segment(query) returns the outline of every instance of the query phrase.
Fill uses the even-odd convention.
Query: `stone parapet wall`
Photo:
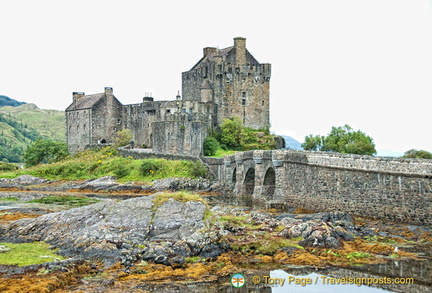
[[[120,155],[124,157],[131,157],[135,159],[156,159],[179,160],[200,161],[200,158],[195,156],[186,155],[180,154],[170,154],[153,152],[151,149],[133,149],[121,148],[118,150]]]
[[[432,224],[432,160],[416,159],[388,158],[330,153],[287,150],[278,150],[272,151],[254,150],[256,151],[240,152],[223,158],[223,164],[217,164],[220,181],[232,187],[233,192],[239,196],[249,196],[252,202],[278,202],[290,207],[300,207],[313,211],[342,211],[362,216],[400,222],[428,225]]]
[[[284,153],[284,161],[295,163],[306,163],[310,165],[329,167],[363,170],[371,172],[371,171],[393,173],[415,174],[432,176],[432,160],[395,158],[383,157],[364,156],[322,152],[312,152],[304,151],[286,150]]]

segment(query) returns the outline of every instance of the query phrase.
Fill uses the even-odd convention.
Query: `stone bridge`
[[[342,211],[371,218],[378,218],[393,221],[432,225],[432,160],[391,158],[339,154],[335,153],[286,150],[279,150],[269,151],[257,150],[255,151],[239,152],[233,155],[222,158],[204,158],[203,161],[209,165],[214,175],[236,196],[243,199],[250,203],[260,205],[283,205],[287,207],[297,207],[312,211]]]

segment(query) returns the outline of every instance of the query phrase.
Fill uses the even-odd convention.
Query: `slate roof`
[[[214,52],[211,54],[207,56],[205,56],[198,61],[197,64],[194,65],[191,70],[192,70],[198,67],[200,63],[201,63],[206,60],[213,61],[215,60],[215,57],[224,57],[228,55],[234,48],[234,46],[233,46],[222,49],[218,49]]]
[[[86,95],[82,98],[78,99],[77,104],[73,103],[65,110],[68,111],[84,109],[88,109],[93,107],[100,99],[104,97],[104,93],[100,93],[98,94]]]

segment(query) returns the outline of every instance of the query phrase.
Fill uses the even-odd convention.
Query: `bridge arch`
[[[231,186],[234,188],[236,184],[237,180],[237,169],[238,168],[234,167],[231,178]]]
[[[269,167],[266,172],[264,177],[261,195],[267,199],[272,199],[274,195],[276,182],[276,175],[275,171],[273,167]]]
[[[255,168],[252,167],[247,170],[244,181],[245,193],[248,195],[252,195],[254,191],[255,187]]]

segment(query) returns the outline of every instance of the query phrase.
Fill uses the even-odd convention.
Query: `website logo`
[[[230,280],[233,287],[238,288],[240,288],[244,286],[246,282],[246,279],[244,275],[240,273],[235,273],[237,274],[232,275]]]

